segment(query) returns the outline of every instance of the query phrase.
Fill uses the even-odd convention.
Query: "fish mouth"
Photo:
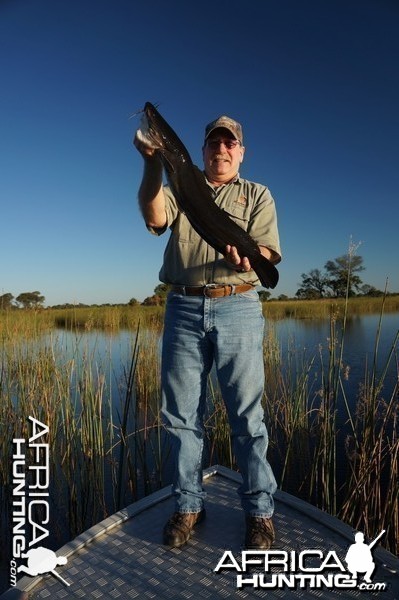
[[[160,153],[166,172],[172,173],[175,172],[174,158],[179,155],[182,163],[186,163],[191,162],[190,156],[185,148],[176,134],[155,108],[150,102],[146,102],[143,112],[139,128],[136,134],[138,139]]]

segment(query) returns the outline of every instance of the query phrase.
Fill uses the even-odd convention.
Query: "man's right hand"
[[[156,148],[152,147],[145,143],[141,136],[139,136],[137,130],[135,136],[133,140],[133,144],[146,161],[148,159],[159,158],[159,156]]]

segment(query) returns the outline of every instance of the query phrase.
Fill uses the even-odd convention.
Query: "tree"
[[[161,297],[157,295],[152,295],[154,296],[146,297],[141,305],[145,306],[159,306],[163,305],[165,301]]]
[[[312,269],[308,274],[304,273],[301,275],[302,283],[296,294],[299,298],[308,299],[315,299],[324,297],[328,294],[327,292],[329,284],[329,280],[327,275],[322,273],[319,269]]]
[[[261,302],[267,302],[271,295],[271,292],[263,290],[258,292],[259,298]]]
[[[162,283],[157,285],[154,289],[154,295],[150,297],[145,298],[142,304],[146,306],[163,306],[166,302],[166,298],[168,293],[171,288],[171,285]]]
[[[138,301],[136,298],[131,298],[128,303],[128,306],[135,306],[140,303]]]
[[[33,292],[25,292],[20,294],[15,300],[21,304],[22,304],[23,308],[37,308],[41,306],[45,301],[45,297],[41,295],[39,291],[35,291]]]
[[[363,261],[363,257],[350,253],[337,258],[333,261],[327,261],[325,268],[329,275],[328,285],[336,297],[344,297],[348,292],[348,296],[352,296],[355,295],[355,290],[359,290],[363,282],[357,274],[359,272],[364,270]]]
[[[162,300],[166,301],[166,297],[171,287],[169,284],[161,283],[154,288],[154,294],[155,296],[159,296]]]
[[[381,290],[379,290],[373,286],[368,284],[364,284],[361,288],[360,290],[362,295],[366,296],[375,297],[380,297],[384,295],[384,292]]]
[[[6,293],[0,296],[0,309],[8,309],[12,307],[12,302],[14,298],[14,296],[10,293]]]

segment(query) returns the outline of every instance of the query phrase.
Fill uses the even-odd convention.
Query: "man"
[[[207,377],[214,362],[230,425],[234,454],[244,482],[238,490],[246,517],[246,548],[269,549],[275,538],[272,518],[274,507],[273,500],[276,484],[272,470],[266,458],[268,440],[261,401],[264,387],[263,336],[264,324],[261,306],[255,287],[259,281],[247,257],[239,256],[236,247],[228,246],[224,257],[213,249],[194,231],[185,215],[180,212],[169,186],[162,186],[162,164],[157,151],[147,146],[136,136],[134,143],[144,159],[144,172],[138,196],[142,214],[149,230],[158,236],[170,228],[171,232],[160,273],[160,280],[171,285],[166,306],[162,358],[162,415],[171,437],[175,468],[173,486],[176,503],[175,512],[164,527],[164,543],[175,548],[187,542],[195,525],[205,518],[204,500],[206,495],[202,486],[203,420],[206,402]],[[245,153],[241,124],[226,116],[222,116],[206,126],[203,150],[204,172],[216,203],[254,238],[264,256],[275,264],[281,259],[274,201],[267,187],[240,178],[239,169]]]

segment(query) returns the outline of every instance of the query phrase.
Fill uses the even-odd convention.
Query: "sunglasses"
[[[235,148],[239,145],[241,145],[241,144],[238,140],[228,139],[210,139],[206,141],[206,145],[212,150],[217,149],[222,143],[227,149],[231,150]]]

